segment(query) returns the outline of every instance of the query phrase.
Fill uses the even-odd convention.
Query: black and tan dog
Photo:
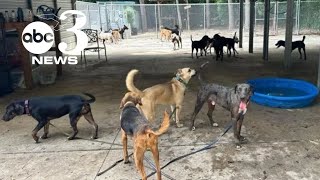
[[[203,53],[204,50],[205,55],[206,57],[206,48],[210,40],[210,38],[206,35],[204,36],[203,36],[201,40],[197,41],[193,41],[192,39],[192,35],[191,37],[192,47],[192,59],[193,57],[193,52],[195,48],[196,52],[196,56],[197,58],[199,57],[198,54],[198,50],[200,50],[200,54],[202,57]]]
[[[172,34],[177,34],[175,35],[181,36],[181,33],[178,25],[175,25],[175,28],[173,29],[166,27],[163,28],[166,29],[170,31],[171,31]]]
[[[233,123],[234,135],[236,142],[237,147],[241,147],[241,142],[245,141],[244,137],[240,135],[241,128],[245,113],[246,113],[248,104],[249,104],[250,98],[253,94],[253,88],[248,84],[244,83],[238,84],[233,88],[231,88],[216,84],[212,83],[206,83],[202,81],[200,73],[198,73],[198,77],[202,85],[202,86],[198,92],[194,111],[192,115],[191,121],[190,130],[195,130],[194,122],[197,115],[206,101],[208,105],[208,110],[207,115],[212,126],[217,128],[218,124],[213,120],[212,115],[216,104],[220,105],[227,110],[231,112],[231,119]],[[200,67],[202,68],[208,63],[205,63]]]
[[[300,41],[296,41],[292,42],[292,51],[297,48],[298,48],[299,53],[300,55],[300,59],[302,59],[301,48],[304,52],[304,60],[306,60],[306,55],[305,46],[304,39],[305,41],[305,36],[302,37],[304,38]],[[282,46],[285,47],[285,41],[281,40],[280,40],[274,45],[278,48]]]
[[[159,161],[158,138],[161,134],[165,133],[168,129],[170,124],[169,121],[169,115],[165,110],[163,120],[161,126],[158,131],[153,131],[150,126],[148,121],[145,117],[136,106],[138,104],[142,105],[139,95],[135,93],[129,92],[124,97],[121,102],[120,107],[122,110],[120,117],[121,122],[122,138],[123,147],[124,163],[129,163],[127,145],[127,136],[133,137],[134,147],[134,159],[136,167],[141,175],[143,180],[147,179],[143,164],[144,156],[145,151],[151,150],[155,162],[157,174],[157,179],[161,180],[161,174]]]
[[[39,122],[32,132],[32,137],[38,144],[39,138],[36,133],[44,126],[44,134],[40,138],[45,139],[48,137],[50,120],[62,117],[63,116],[69,114],[70,122],[73,129],[73,134],[67,139],[71,140],[74,139],[78,132],[77,123],[81,116],[84,116],[87,121],[92,125],[94,129],[92,137],[93,139],[97,139],[98,130],[98,126],[95,122],[92,115],[90,104],[95,101],[95,97],[92,95],[87,93],[83,93],[91,98],[89,101],[80,96],[76,95],[53,96],[43,97],[36,97],[24,100],[20,100],[10,103],[6,108],[6,112],[2,119],[5,121],[9,121],[17,116],[26,114],[31,116]]]
[[[120,30],[119,32],[121,36],[121,39],[124,39],[124,34],[125,30],[128,30],[129,29],[125,24]]]

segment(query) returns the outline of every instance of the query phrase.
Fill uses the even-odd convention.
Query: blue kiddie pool
[[[299,108],[304,107],[310,105],[314,101],[320,91],[312,84],[305,81],[299,80],[279,78],[259,78],[257,79],[249,80],[248,83],[253,86],[254,90],[254,94],[251,99],[254,102],[258,104],[272,107],[281,108]]]

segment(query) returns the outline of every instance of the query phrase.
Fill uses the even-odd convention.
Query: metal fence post
[[[276,1],[275,3],[276,7],[276,34],[278,34],[278,19],[279,21],[278,12],[279,14],[278,10],[279,11],[278,7],[278,3],[280,2]]]
[[[296,5],[296,31],[297,35],[299,35],[300,27],[300,8],[301,0],[297,0]]]
[[[206,7],[204,3],[203,6],[203,21],[204,33],[206,33],[206,23],[205,22],[206,18],[205,14],[206,16]]]
[[[99,19],[100,29],[102,32],[102,28],[101,17],[100,6],[98,2],[97,3],[98,7]]]
[[[155,15],[154,13],[155,19],[156,24],[155,22],[156,25],[156,32],[157,38],[159,38],[158,35],[158,27],[157,14],[157,7],[155,6],[157,6],[155,3],[154,8],[155,13],[154,11]]]
[[[87,4],[87,10],[88,18],[89,22],[88,20],[90,30],[91,28],[90,17],[89,4]]]

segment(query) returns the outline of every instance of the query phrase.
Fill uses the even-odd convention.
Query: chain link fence
[[[118,29],[125,25],[129,26],[130,34],[135,35],[139,33],[153,33],[157,36],[160,28],[164,26],[174,28],[174,25],[178,25],[185,31],[202,30],[205,32],[218,31],[237,31],[239,27],[239,3],[221,3],[199,4],[146,4],[140,5],[133,2],[102,2],[92,3],[76,1],[76,9],[82,11],[87,17],[86,28],[96,29],[106,31],[110,29]],[[302,2],[296,1],[294,5],[294,34],[305,33],[319,33],[320,29],[320,1],[304,1]],[[286,17],[286,2],[272,2],[270,8],[270,34],[284,34]],[[255,34],[263,34],[264,12],[264,3],[256,3],[255,8]],[[249,10],[249,4],[244,4],[244,30],[248,32],[249,22],[248,12]]]

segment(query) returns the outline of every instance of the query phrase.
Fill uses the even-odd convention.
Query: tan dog
[[[167,131],[170,125],[168,113],[165,110],[163,121],[158,131],[154,132],[149,125],[149,122],[136,106],[136,105],[141,104],[141,100],[139,96],[135,93],[129,92],[124,97],[121,102],[120,107],[122,110],[120,118],[121,122],[122,138],[123,147],[124,163],[129,163],[127,145],[127,136],[133,137],[134,147],[134,156],[136,167],[142,176],[142,180],[146,180],[147,179],[143,163],[145,150],[146,152],[149,148],[151,150],[155,162],[157,174],[157,179],[161,180],[161,174],[159,161],[158,140],[159,136]]]
[[[161,28],[160,33],[160,40],[162,41],[163,38],[168,41],[170,40],[172,32],[171,30],[166,30],[168,29]]]
[[[119,30],[112,30],[112,35],[114,39],[114,42],[117,43],[119,42],[120,38],[120,34]]]
[[[136,88],[133,82],[135,76],[138,72],[138,70],[131,70],[128,74],[126,80],[126,85],[128,90],[135,93],[139,94],[140,97],[142,97],[142,106],[139,106],[149,121],[154,121],[155,115],[155,105],[158,104],[167,105],[171,105],[172,112],[176,106],[176,114],[175,119],[177,127],[181,127],[183,126],[180,122],[180,115],[183,101],[187,83],[188,83],[192,76],[196,75],[196,70],[188,68],[178,69],[175,77],[170,81],[166,83],[156,85],[148,88],[143,91]]]

